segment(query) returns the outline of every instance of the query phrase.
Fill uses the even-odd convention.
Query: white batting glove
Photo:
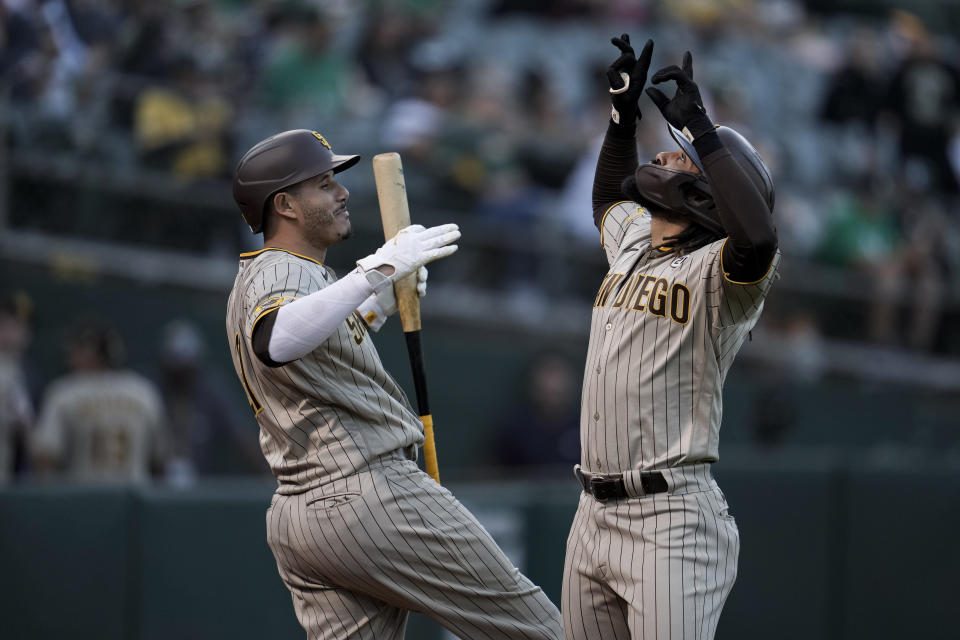
[[[428,271],[425,266],[421,266],[417,272],[417,289],[418,297],[422,298],[426,295]]]
[[[387,284],[403,278],[431,261],[451,255],[459,248],[453,243],[461,236],[457,224],[446,224],[427,229],[420,225],[411,225],[399,231],[395,237],[388,241],[373,254],[357,261],[357,265],[378,294]],[[392,266],[395,272],[388,277],[376,270],[386,265]]]
[[[388,317],[394,314],[398,310],[394,287],[390,286],[369,296],[357,309],[371,330],[378,331],[383,325]],[[426,293],[428,272],[426,267],[420,266],[417,271],[417,294],[421,299]]]

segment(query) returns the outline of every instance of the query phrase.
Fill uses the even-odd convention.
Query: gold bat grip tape
[[[434,437],[433,420],[432,415],[419,416],[424,428],[424,445],[425,465],[428,475],[440,485],[436,447]]]

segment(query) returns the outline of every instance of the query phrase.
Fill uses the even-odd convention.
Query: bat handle
[[[428,474],[434,481],[440,484],[436,447],[434,438],[433,423],[432,415],[427,414],[420,416],[424,429],[424,445],[425,467]]]
[[[426,382],[425,369],[420,330],[404,332],[410,360],[419,415],[424,428],[424,454],[426,471],[439,485],[440,484],[432,415],[430,410]]]

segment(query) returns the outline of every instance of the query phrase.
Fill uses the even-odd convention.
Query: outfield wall
[[[302,638],[288,595],[279,578],[265,539],[265,513],[273,487],[258,481],[239,480],[207,484],[193,490],[21,486],[0,490],[0,637],[10,640],[56,638],[123,640]],[[820,461],[814,469],[780,459],[718,467],[717,476],[740,526],[742,547],[738,580],[721,619],[717,638],[836,639],[922,637],[949,637],[960,565],[956,533],[960,528],[960,473],[957,468],[895,470],[865,466],[850,468],[843,460]],[[472,509],[526,573],[559,603],[564,544],[577,497],[575,481],[559,478],[546,482],[458,483],[450,488]],[[442,637],[438,628],[421,616],[413,616],[406,637],[416,640]]]

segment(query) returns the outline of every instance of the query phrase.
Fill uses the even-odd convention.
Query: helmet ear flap
[[[698,182],[685,183],[680,185],[680,190],[686,203],[695,208],[708,208],[715,205],[711,194],[704,190]]]

